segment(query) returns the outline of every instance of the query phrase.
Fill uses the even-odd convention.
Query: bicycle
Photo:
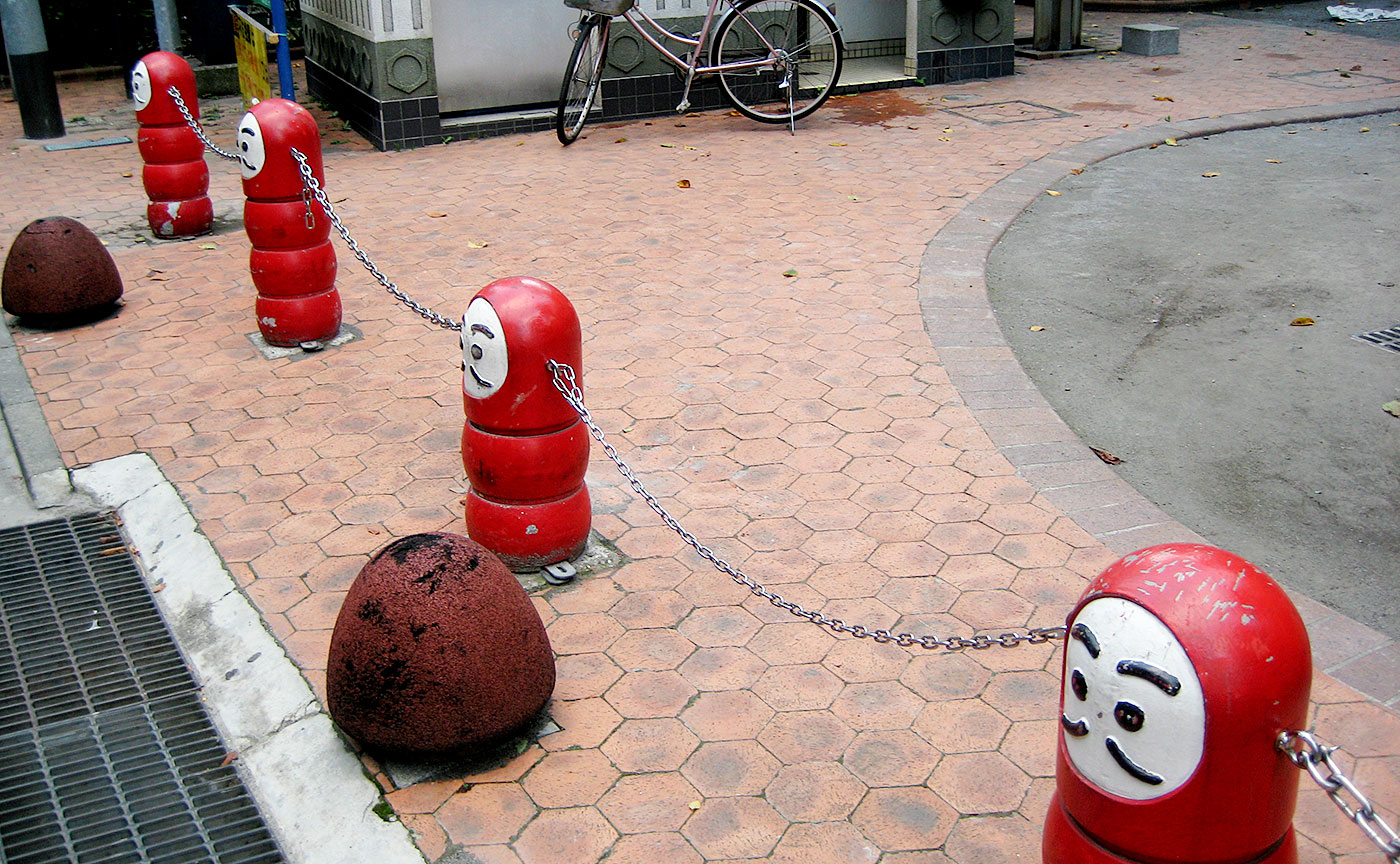
[[[742,115],[763,123],[787,123],[795,135],[795,122],[811,114],[825,102],[839,79],[845,47],[836,20],[817,0],[710,0],[701,29],[693,37],[671,32],[632,0],[564,0],[565,5],[582,10],[576,40],[562,85],[556,119],[556,133],[565,146],[577,139],[594,107],[603,74],[611,25],[620,16],[686,78],[678,114],[689,110],[691,85],[697,75],[716,74],[723,94]],[[690,47],[683,58],[662,44],[668,40]],[[708,64],[701,63],[710,31]]]

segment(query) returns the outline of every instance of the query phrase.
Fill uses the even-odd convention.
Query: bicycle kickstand
[[[678,114],[683,114],[688,111],[691,106],[689,95],[695,75],[695,70],[693,66],[688,69],[681,101],[678,105],[676,110]]]

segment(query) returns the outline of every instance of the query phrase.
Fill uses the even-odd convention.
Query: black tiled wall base
[[[965,80],[996,77],[1014,74],[1014,44],[948,49],[936,51],[918,52],[918,76],[926,86]]]

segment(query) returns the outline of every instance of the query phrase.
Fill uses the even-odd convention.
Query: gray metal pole
[[[0,0],[0,20],[6,44],[14,96],[20,110],[24,136],[33,139],[55,138],[64,136],[64,125],[38,0]]]
[[[154,14],[158,40],[159,50],[175,53],[179,53],[181,46],[181,35],[175,0],[153,0]]]

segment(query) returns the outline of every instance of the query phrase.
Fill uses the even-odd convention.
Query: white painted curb
[[[237,767],[289,864],[342,864],[361,861],[379,864],[424,864],[404,825],[383,820],[371,810],[382,801],[380,792],[321,707],[309,685],[235,583],[174,488],[147,454],[132,454],[73,471],[74,486],[104,506],[117,510],[149,586],[165,586],[153,596],[191,669],[225,745],[238,753]]]

